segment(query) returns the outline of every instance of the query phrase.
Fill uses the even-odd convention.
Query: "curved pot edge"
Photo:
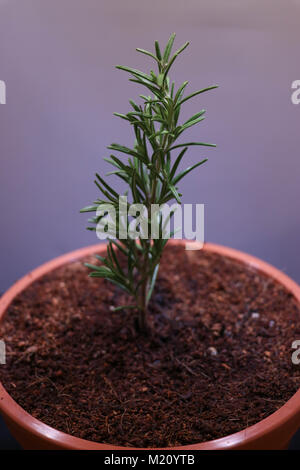
[[[97,443],[72,436],[53,428],[33,417],[17,404],[0,383],[0,409],[5,420],[12,426],[22,427],[26,431],[45,443],[48,448],[75,449],[124,450],[201,450],[251,448],[256,448],[254,444],[266,434],[274,435],[279,428],[292,422],[294,430],[286,439],[287,443],[300,424],[300,389],[278,410],[259,422],[241,431],[221,438],[196,444],[164,448],[136,448]],[[43,264],[23,277],[7,290],[0,300],[0,321],[14,297],[43,275],[67,263],[77,261],[81,258],[105,250],[105,243],[99,243],[64,254]],[[271,265],[253,256],[231,248],[209,243],[205,243],[202,249],[233,258],[243,263],[250,265],[255,269],[275,279],[292,292],[300,304],[300,286],[285,274]],[[180,245],[185,244],[185,240],[169,240],[170,244]]]

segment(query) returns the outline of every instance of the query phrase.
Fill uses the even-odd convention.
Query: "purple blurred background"
[[[98,242],[94,234],[86,231],[86,214],[80,215],[78,210],[99,195],[92,179],[95,171],[104,174],[110,166],[101,159],[109,154],[105,147],[114,141],[131,145],[133,136],[128,124],[111,114],[115,111],[124,113],[129,110],[128,98],[135,99],[142,90],[128,81],[128,75],[113,68],[115,64],[121,64],[149,70],[152,65],[151,59],[135,52],[135,46],[153,50],[154,39],[164,43],[173,31],[177,32],[176,47],[190,39],[191,45],[174,66],[173,73],[177,85],[188,78],[190,92],[218,82],[220,88],[194,99],[185,105],[183,119],[203,108],[207,108],[207,120],[186,133],[186,138],[217,143],[217,149],[192,148],[186,158],[187,163],[197,162],[200,156],[208,156],[210,161],[186,178],[181,186],[184,202],[205,203],[206,240],[230,246],[256,255],[272,263],[300,282],[299,248],[300,222],[299,218],[300,178],[299,141],[300,106],[291,104],[291,82],[300,78],[299,59],[300,33],[299,29],[300,5],[299,0],[192,0],[110,1],[82,0],[0,0],[0,79],[5,80],[7,88],[7,105],[0,105],[0,211],[1,215],[0,290],[4,290],[19,277],[46,260],[73,249]]]

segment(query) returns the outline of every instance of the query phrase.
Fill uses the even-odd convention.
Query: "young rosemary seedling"
[[[153,209],[174,200],[180,203],[181,195],[178,191],[178,183],[189,173],[208,159],[204,159],[180,172],[179,166],[189,146],[205,146],[214,147],[215,145],[202,142],[177,143],[177,140],[185,130],[204,120],[205,109],[200,111],[189,118],[186,122],[179,124],[180,108],[191,98],[218,87],[211,86],[183,96],[188,82],[186,81],[175,90],[175,83],[170,81],[169,75],[171,67],[179,54],[185,50],[189,43],[187,42],[171,55],[175,34],[171,34],[163,53],[156,40],[154,53],[138,48],[137,51],[154,59],[158,71],[147,73],[124,66],[116,67],[130,74],[130,81],[143,86],[147,89],[147,95],[140,95],[143,101],[141,105],[129,100],[132,110],[126,114],[113,113],[119,117],[127,121],[133,129],[135,136],[133,148],[114,143],[107,148],[115,152],[107,160],[115,169],[111,173],[122,179],[128,187],[125,198],[97,173],[95,183],[103,195],[90,206],[83,208],[80,212],[96,212],[95,216],[88,221],[94,225],[105,224],[106,209],[109,205],[114,207],[116,216],[113,221],[115,238],[109,232],[106,257],[96,256],[102,264],[98,265],[86,264],[91,269],[90,276],[105,278],[118,286],[129,294],[133,301],[128,305],[120,305],[116,309],[132,308],[137,314],[139,329],[144,332],[147,328],[147,309],[155,284],[162,252],[168,240],[163,233],[163,220],[161,212]],[[142,227],[137,224],[135,233],[140,232],[138,236],[130,237],[130,229],[132,218],[126,210],[125,220],[120,211],[120,200],[127,210],[132,204],[139,204],[146,208],[146,224]],[[151,234],[151,223],[155,218],[159,228],[159,236],[154,238]],[[127,200],[128,191],[131,195],[131,205]],[[94,231],[98,227],[92,226],[87,228]],[[141,236],[143,232],[148,232],[147,236]],[[176,158],[171,158],[176,151]]]

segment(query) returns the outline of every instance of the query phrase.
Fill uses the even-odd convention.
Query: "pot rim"
[[[154,448],[139,448],[118,446],[90,441],[69,435],[52,427],[33,417],[14,401],[0,382],[0,410],[5,418],[47,443],[63,449],[113,450],[203,450],[228,449],[247,445],[270,432],[283,425],[300,413],[300,389],[279,409],[267,417],[255,424],[242,430],[224,437],[195,444],[174,447]],[[65,264],[77,261],[86,256],[103,251],[106,246],[105,242],[75,250],[46,262],[27,274],[10,287],[0,299],[0,322],[3,317],[9,305],[18,294],[39,278]],[[235,259],[261,272],[274,279],[291,292],[300,304],[300,286],[283,272],[269,264],[253,256],[231,248],[210,243],[200,244],[199,248]],[[174,245],[184,245],[187,241],[170,239],[169,244]],[[196,246],[196,242],[187,242]]]

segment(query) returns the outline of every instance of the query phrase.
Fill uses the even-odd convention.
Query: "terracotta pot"
[[[300,425],[300,388],[287,403],[277,411],[258,423],[241,431],[222,438],[193,445],[170,448],[168,450],[174,449],[191,450],[242,449],[283,449],[287,447],[290,440]],[[132,448],[121,447],[93,442],[74,437],[58,431],[34,418],[20,407],[10,396],[0,383],[0,410],[9,429],[18,442],[26,449],[72,449],[103,450],[132,450]],[[57,258],[39,267],[14,284],[3,296],[0,300],[0,319],[2,318],[7,308],[17,295],[37,279],[58,267],[94,253],[100,253],[105,250],[105,245],[100,244],[77,250]],[[300,287],[286,275],[270,265],[254,257],[232,249],[212,244],[205,244],[202,249],[231,257],[255,268],[276,280],[292,293],[300,303]],[[170,240],[169,244],[184,244],[184,241]]]

